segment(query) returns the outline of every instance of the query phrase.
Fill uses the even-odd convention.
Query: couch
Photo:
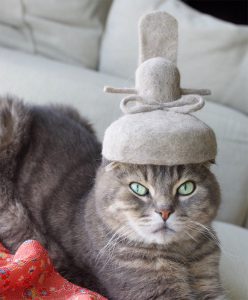
[[[196,115],[207,123],[215,130],[218,142],[218,157],[213,170],[219,180],[222,192],[222,204],[215,225],[222,246],[221,269],[221,277],[229,299],[240,300],[248,299],[248,118],[248,27],[235,25],[198,12],[178,0],[53,0],[0,0],[0,94],[11,94],[19,96],[29,103],[41,104],[54,103],[70,104],[76,108],[93,123],[100,140],[106,127],[120,115],[119,103],[121,95],[104,95],[102,86],[131,87],[134,83],[134,72],[137,65],[138,44],[137,35],[137,21],[142,14],[154,10],[166,10],[179,20],[179,44],[178,63],[182,77],[183,87],[208,88],[212,89],[212,96],[206,98],[206,107]]]

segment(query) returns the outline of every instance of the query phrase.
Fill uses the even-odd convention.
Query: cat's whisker
[[[211,240],[216,244],[219,246],[220,246],[218,242],[212,238],[213,237],[209,235],[203,228],[199,228],[198,226],[191,224],[187,224],[187,228],[192,231],[195,231],[199,233],[205,237],[206,239]]]
[[[216,244],[219,246],[220,246],[219,243],[219,241],[217,241],[214,239],[213,238],[204,228],[200,227],[195,224],[187,224],[187,228],[191,230],[191,231],[195,231],[199,233],[205,237],[206,239],[211,240]]]
[[[210,239],[215,242],[215,243],[220,249],[222,253],[223,254],[231,257],[236,256],[225,250],[221,244],[220,243],[216,236],[211,232],[211,229],[204,225],[198,222],[194,221],[189,221],[193,223],[194,224],[189,224],[187,225],[191,225],[191,230],[195,230],[199,232],[201,234],[207,239]],[[200,229],[199,227],[200,225]]]
[[[189,232],[185,231],[185,232],[191,239],[197,243],[197,241]]]
[[[101,257],[102,255],[107,249],[110,245],[113,240],[114,240],[115,236],[119,235],[118,234],[118,231],[116,231],[108,241],[106,245],[100,250],[95,260],[96,260],[97,263],[98,261]]]
[[[122,232],[126,227],[127,229],[127,225],[123,225],[125,226],[120,227],[112,236],[108,241],[106,245],[100,250],[95,260],[97,264],[102,256],[103,256],[106,251],[111,249],[121,237],[125,236],[125,232],[122,233]]]
[[[189,222],[194,224],[196,227],[197,228],[199,229],[200,226],[206,234],[206,237],[210,238],[219,246],[220,246],[220,242],[219,241],[215,235],[211,230],[211,228],[209,228],[201,223],[200,223],[196,221],[189,220]]]
[[[198,227],[199,225],[202,229],[207,231],[210,236],[209,235],[205,235],[207,239],[208,238],[209,238],[215,242],[221,250],[222,254],[226,255],[227,256],[237,258],[237,256],[223,248],[223,247],[220,243],[220,242],[216,236],[212,233],[210,228],[207,227],[207,226],[195,221],[190,221],[194,223],[195,223],[195,229],[200,228]]]
[[[129,232],[126,232],[120,236],[115,240],[114,241],[111,246],[108,250],[108,255],[107,259],[105,263],[100,270],[101,271],[105,269],[108,264],[111,260],[113,256],[115,249],[117,245],[118,244],[126,239],[127,239],[127,233]]]

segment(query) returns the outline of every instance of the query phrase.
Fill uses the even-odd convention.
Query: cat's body
[[[224,299],[219,280],[218,266],[219,262],[219,248],[216,236],[211,227],[211,221],[215,217],[219,204],[219,189],[215,178],[205,165],[175,166],[170,167],[156,166],[141,166],[103,163],[98,169],[101,160],[100,146],[88,124],[73,111],[67,109],[43,107],[27,107],[18,102],[0,100],[0,242],[13,251],[26,239],[38,239],[48,251],[59,271],[72,281],[99,292],[113,300],[184,299]],[[189,178],[197,183],[197,191],[184,200],[175,195],[175,187],[184,179]],[[150,194],[140,198],[129,190],[129,183],[136,181],[150,187]],[[158,213],[160,209],[169,207],[172,212],[165,224]]]
[[[0,220],[0,240],[5,246],[13,251],[26,239],[37,239],[47,248],[57,267],[66,271],[70,268],[74,273],[70,246],[75,243],[72,233],[78,202],[85,198],[94,183],[95,173],[100,161],[100,146],[87,122],[80,118],[75,111],[61,107],[25,107],[21,102],[0,100]]]

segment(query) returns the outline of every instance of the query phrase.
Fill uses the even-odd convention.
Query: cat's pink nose
[[[171,210],[162,210],[158,212],[161,216],[164,221],[166,221],[169,217],[172,212]]]

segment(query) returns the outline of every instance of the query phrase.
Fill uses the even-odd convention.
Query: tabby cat
[[[220,201],[219,187],[214,176],[209,169],[209,161],[204,164],[171,166],[133,165],[107,161],[101,158],[101,147],[95,136],[92,128],[77,112],[69,108],[52,106],[29,106],[16,99],[0,99],[0,242],[14,252],[22,242],[28,239],[37,239],[47,249],[58,271],[69,280],[100,293],[112,300],[186,299],[225,299],[220,283],[218,270],[220,250],[218,240],[211,226],[212,221],[216,215]]]

